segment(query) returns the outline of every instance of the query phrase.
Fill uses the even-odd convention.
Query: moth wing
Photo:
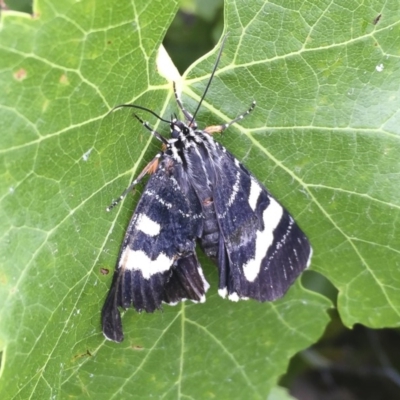
[[[189,299],[195,302],[205,302],[205,293],[209,287],[209,283],[205,280],[202,269],[195,253],[193,253],[187,256],[179,258],[172,269],[172,273],[168,281],[164,287],[163,298],[163,302],[173,305],[183,300]]]
[[[193,296],[195,300],[204,295],[206,287],[200,278],[201,267],[195,256],[195,240],[202,230],[202,218],[201,207],[197,198],[187,179],[181,165],[164,155],[155,173],[151,175],[130,222],[120,251],[111,287],[102,310],[102,319],[103,333],[107,339],[119,342],[123,340],[121,319],[118,307],[126,308],[133,307],[138,311],[152,312],[159,308],[163,300],[168,302],[171,285],[179,278],[186,283],[179,293],[186,298]],[[196,276],[190,277],[181,271],[186,265],[190,265],[190,271]],[[180,300],[178,295],[173,298],[174,302]]]
[[[223,148],[218,159],[220,184],[215,185],[214,192],[214,199],[216,214],[220,229],[218,256],[217,262],[220,276],[219,293],[224,296],[236,301],[242,298],[252,298],[261,301],[274,300],[283,296],[301,272],[308,266],[312,251],[309,241],[291,216],[255,178],[227,151]]]

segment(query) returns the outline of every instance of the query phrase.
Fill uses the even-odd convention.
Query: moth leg
[[[180,109],[184,115],[187,121],[190,125],[189,126],[195,130],[197,129],[197,124],[195,120],[193,119],[193,115],[188,111],[185,109],[177,91],[175,82],[173,82],[173,88],[176,101]]]
[[[153,174],[156,170],[158,166],[160,157],[161,157],[163,153],[161,150],[146,166],[135,180],[131,183],[127,189],[125,189],[123,193],[107,207],[106,211],[108,212],[121,202],[120,201],[124,199],[129,192],[141,181],[146,174]]]
[[[210,126],[205,128],[204,131],[210,134],[216,133],[220,133],[224,131],[228,128],[233,124],[243,119],[253,111],[256,105],[256,101],[253,101],[249,109],[244,113],[240,115],[231,121],[225,124],[217,125]]]

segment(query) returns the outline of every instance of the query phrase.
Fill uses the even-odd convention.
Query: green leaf
[[[289,395],[288,391],[285,389],[278,387],[276,387],[271,390],[270,395],[269,395],[267,400],[295,400],[295,398]]]
[[[3,13],[0,34],[0,236],[0,346],[2,350],[0,398],[150,398],[266,398],[293,354],[315,342],[326,327],[328,300],[302,288],[298,281],[283,299],[273,303],[241,302],[237,304],[218,298],[216,268],[204,257],[200,258],[211,287],[205,304],[184,303],[155,314],[138,314],[129,309],[123,317],[125,340],[121,345],[105,341],[100,330],[100,311],[112,277],[102,274],[104,267],[112,271],[124,232],[140,193],[128,197],[122,206],[109,213],[104,211],[155,154],[159,146],[126,110],[107,114],[117,104],[135,102],[166,116],[175,108],[170,77],[171,65],[162,57],[157,65],[155,55],[179,5],[173,1],[139,1],[125,2],[60,0],[56,2],[36,1],[33,18],[15,13]],[[327,276],[339,290],[339,311],[347,326],[359,322],[375,327],[398,326],[399,316],[399,199],[399,116],[397,112],[400,75],[398,48],[400,5],[394,0],[363,3],[348,1],[302,3],[279,1],[225,2],[225,29],[229,35],[217,73],[197,119],[201,127],[230,120],[248,108],[254,98],[258,106],[253,114],[218,139],[253,172],[291,212],[310,238],[315,250],[311,268]],[[209,77],[218,49],[191,67],[180,84],[187,109],[194,110]],[[150,123],[164,134],[169,130],[149,117]],[[371,23],[380,12],[383,16],[377,25]]]

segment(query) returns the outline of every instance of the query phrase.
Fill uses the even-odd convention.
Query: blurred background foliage
[[[400,400],[400,333],[398,329],[390,329],[372,330],[358,324],[351,330],[344,327],[336,310],[331,310],[331,322],[328,326],[324,335],[318,343],[294,357],[286,374],[281,378],[281,385],[288,388],[293,397],[300,400]],[[223,0],[181,0],[181,7],[164,40],[164,46],[181,74],[196,60],[213,48],[218,41],[223,30]],[[316,291],[329,298],[336,304],[337,291],[327,279],[314,271],[306,271],[302,278],[303,285],[309,289]],[[12,10],[32,14],[32,0],[0,0],[1,10]]]

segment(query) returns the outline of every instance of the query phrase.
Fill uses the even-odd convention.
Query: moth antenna
[[[197,125],[195,122],[191,113],[185,109],[179,95],[177,91],[176,84],[177,83],[173,82],[173,87],[176,103],[177,101],[178,106],[182,112],[185,117],[188,124],[190,126],[194,129],[197,129]],[[175,117],[177,119],[178,119],[176,115]]]
[[[206,87],[201,98],[195,111],[193,115],[189,125],[192,125],[198,112],[205,97],[211,84],[211,82],[214,76],[220,60],[225,43],[226,40],[229,34],[228,32],[223,38],[219,52],[210,77]]]
[[[140,105],[128,104],[122,104],[114,107],[110,112],[112,112],[120,108],[125,108],[123,107],[130,108],[134,108],[142,110],[147,112],[151,114],[161,121],[169,124],[171,122],[169,121],[164,119],[157,114],[153,111],[145,107],[139,106]]]
[[[229,122],[224,124],[209,126],[204,129],[204,131],[210,134],[215,133],[220,133],[224,131],[228,128],[233,124],[241,120],[242,120],[253,111],[256,105],[256,101],[253,101],[249,109],[245,112],[241,114]]]
[[[164,119],[150,109],[140,106],[132,104],[121,104],[113,108],[110,112],[112,112],[120,108],[126,107],[127,108],[133,108],[142,110],[147,112],[151,114],[161,121],[169,124],[171,122],[169,121]],[[164,138],[161,134],[156,131],[152,129],[148,122],[145,122],[135,114],[134,115],[151,133],[151,134],[164,144],[168,143],[167,139]]]

